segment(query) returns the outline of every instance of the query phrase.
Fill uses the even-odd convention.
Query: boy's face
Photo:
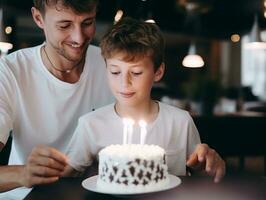
[[[59,5],[54,6],[46,7],[44,16],[41,15],[40,11],[35,8],[32,8],[33,17],[38,26],[43,29],[46,38],[47,46],[69,61],[78,62],[85,56],[86,50],[95,33],[95,26],[96,8],[91,12],[79,14],[75,12],[71,9],[58,4]]]
[[[113,57],[109,59],[106,59],[107,65],[107,75],[110,87],[119,104],[129,106],[138,106],[144,103],[144,104],[150,101],[150,95],[152,86],[154,81],[159,81],[163,75],[164,69],[163,63],[155,73],[154,69],[154,65],[150,57],[147,56],[137,60],[137,61],[128,62],[123,60],[123,54],[118,54]]]

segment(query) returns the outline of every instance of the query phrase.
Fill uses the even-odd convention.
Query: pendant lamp
[[[184,67],[195,68],[199,68],[204,66],[204,62],[201,56],[197,54],[196,53],[196,48],[195,43],[192,42],[190,45],[188,53],[189,54],[185,56],[182,62],[182,64]]]

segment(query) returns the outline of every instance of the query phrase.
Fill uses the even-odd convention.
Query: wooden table
[[[181,185],[177,186],[176,188],[161,192],[131,196],[130,199],[161,200],[194,200],[243,200],[266,200],[266,177],[253,177],[239,176],[237,177],[225,177],[221,183],[216,184],[208,177],[180,177],[182,181]],[[83,200],[87,199],[91,200],[110,199],[122,199],[122,197],[103,194],[100,194],[86,190],[80,185],[83,179],[77,178],[64,178],[53,184],[35,187],[27,196],[25,200],[54,200],[52,199],[61,200]]]

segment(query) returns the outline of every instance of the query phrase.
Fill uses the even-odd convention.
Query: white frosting
[[[157,159],[161,157],[162,159],[165,154],[165,150],[160,147],[156,145],[148,145],[132,144],[128,144],[126,145],[112,145],[108,146],[100,151],[99,153],[99,157],[102,157],[104,160],[104,157],[112,157],[112,159],[118,159],[120,163],[123,160],[131,160],[132,158],[149,159]]]
[[[117,193],[126,193],[145,192],[157,190],[168,183],[168,177],[167,166],[165,163],[165,151],[161,147],[154,145],[150,145],[131,144],[127,145],[111,145],[103,149],[99,153],[99,177],[97,181],[97,187],[103,191]]]

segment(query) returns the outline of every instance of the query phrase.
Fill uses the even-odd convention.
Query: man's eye
[[[70,25],[60,25],[59,28],[62,29],[66,29],[70,27]]]
[[[93,21],[87,21],[89,22],[85,22],[84,21],[83,26],[90,26],[95,22]]]

